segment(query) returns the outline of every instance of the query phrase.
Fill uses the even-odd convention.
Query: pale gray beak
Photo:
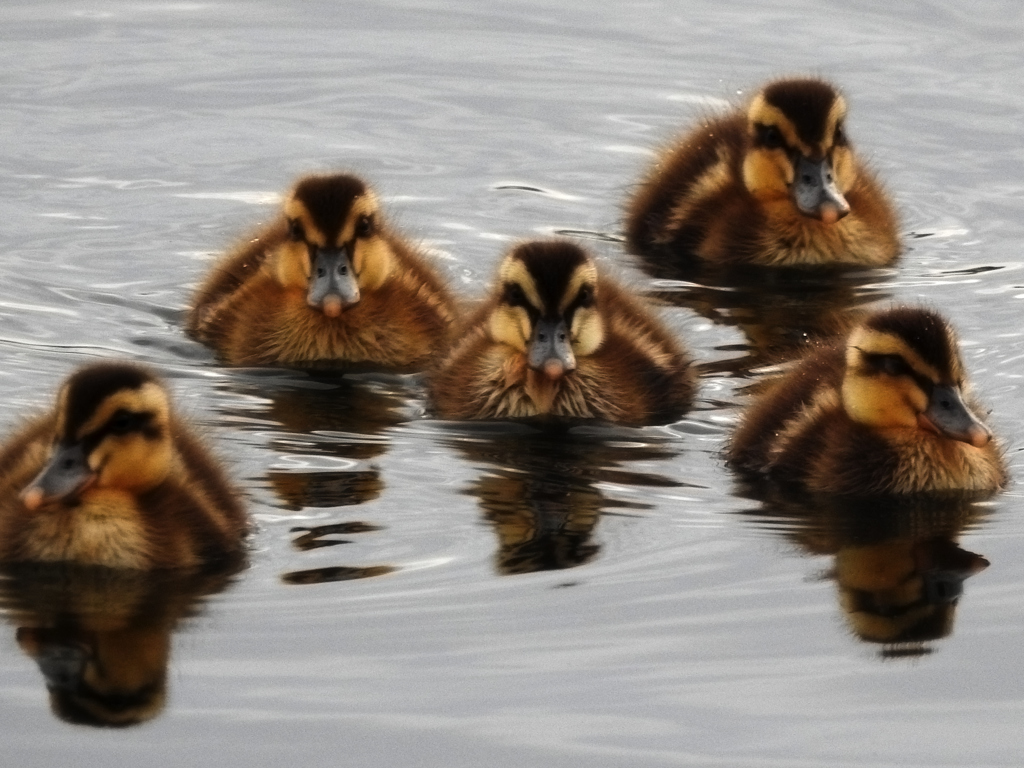
[[[979,447],[987,445],[992,436],[991,431],[974,415],[963,401],[958,388],[951,386],[937,386],[933,388],[928,407],[923,416],[944,436]]]
[[[21,498],[27,509],[34,510],[46,502],[67,497],[75,493],[93,479],[93,472],[88,465],[85,451],[81,444],[58,445],[49,462],[21,493]]]
[[[549,379],[557,379],[576,369],[576,359],[571,346],[569,331],[563,319],[551,320],[541,318],[536,324],[528,350],[528,363],[532,369],[543,372]]]
[[[337,317],[345,307],[357,304],[361,298],[359,288],[348,247],[335,249],[319,249],[313,262],[307,297],[308,305],[322,311],[329,317]]]
[[[800,211],[805,215],[810,216],[831,224],[846,216],[850,211],[850,207],[845,198],[835,185],[832,166],[827,158],[815,161],[800,155],[795,167],[795,179],[792,189],[793,199]]]

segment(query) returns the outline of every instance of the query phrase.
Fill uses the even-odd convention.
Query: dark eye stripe
[[[756,143],[769,149],[782,148],[785,144],[783,137],[780,130],[776,126],[757,123],[755,126],[755,139]]]
[[[920,374],[912,368],[902,356],[895,354],[885,354],[863,353],[864,360],[873,371],[895,377],[906,377],[912,379],[920,389],[930,396],[935,383],[927,377]]]
[[[118,409],[101,427],[82,438],[81,442],[87,453],[91,451],[109,436],[119,436],[134,433],[138,433],[149,439],[158,439],[161,435],[161,428],[153,423],[155,416],[154,412],[144,411],[140,412],[123,409]]]
[[[594,305],[595,301],[595,292],[593,286],[589,284],[584,284],[578,291],[576,296],[566,310],[566,317],[571,318],[575,311],[580,308],[588,308]]]
[[[504,287],[504,299],[505,303],[511,306],[527,306],[528,304],[525,293],[519,284],[512,282],[507,282]]]

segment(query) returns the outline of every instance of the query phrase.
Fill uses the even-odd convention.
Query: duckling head
[[[786,79],[770,83],[753,99],[748,110],[749,148],[743,162],[744,182],[750,192],[764,203],[788,201],[804,216],[815,218],[826,224],[833,224],[848,214],[850,207],[844,195],[853,184],[856,174],[852,151],[848,143],[844,127],[847,109],[845,100],[829,83],[816,79]]]
[[[582,249],[572,243],[560,241],[536,241],[522,244],[506,256],[499,270],[499,300],[489,322],[489,331],[492,338],[513,348],[524,356],[529,367],[551,381],[557,381],[576,370],[578,358],[594,354],[604,341],[604,326],[598,310],[598,275],[593,261]]]
[[[987,445],[993,435],[964,401],[965,373],[953,331],[939,315],[931,311],[917,308],[894,308],[871,315],[849,335],[846,350],[846,368],[842,388],[843,406],[852,420],[877,429],[919,429],[978,447]]]
[[[381,234],[377,199],[361,180],[351,175],[306,176],[296,186],[284,204],[284,212],[288,225],[288,237],[276,254],[276,277],[283,286],[305,291],[307,304],[328,317],[338,317],[346,308],[358,304],[362,291],[379,288],[389,276],[392,264],[391,251]]]
[[[20,494],[25,507],[33,512],[49,502],[75,499],[88,489],[112,489],[132,493],[142,493],[156,486],[166,478],[170,470],[173,456],[168,395],[158,380],[146,370],[126,364],[101,363],[84,368],[75,373],[62,388],[58,397],[55,438],[50,458],[42,470]]]

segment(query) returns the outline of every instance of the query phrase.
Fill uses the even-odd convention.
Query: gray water
[[[169,650],[165,704],[143,725],[116,730],[69,724],[52,714],[41,667],[18,646],[16,629],[49,621],[32,592],[9,599],[0,637],[0,727],[5,765],[314,766],[1017,766],[1022,756],[1024,696],[1021,499],[1024,187],[1024,13],[1018,3],[704,2],[441,3],[13,2],[0,7],[0,427],[48,404],[58,380],[84,361],[122,355],[152,364],[168,376],[180,407],[203,428],[244,489],[256,527],[247,568],[213,581],[124,592],[78,581],[56,601],[107,606],[83,624],[110,632],[142,605]],[[703,367],[698,407],[676,425],[638,430],[595,428],[554,439],[512,426],[468,426],[431,420],[416,377],[309,378],[298,372],[225,369],[180,330],[190,292],[218,253],[274,214],[276,197],[302,172],[337,169],[360,172],[379,190],[392,222],[433,250],[445,274],[466,294],[482,293],[504,248],[519,238],[571,231],[611,269],[656,299]],[[810,324],[824,308],[921,301],[942,310],[961,333],[966,362],[1005,447],[1015,485],[985,505],[867,521],[760,502],[737,487],[719,453],[762,363],[750,323]],[[770,76],[817,73],[841,84],[852,107],[848,134],[897,199],[909,250],[895,269],[848,276],[807,295],[761,295],[644,274],[617,242],[622,204],[659,145],[705,112],[738,100]],[[854,554],[872,546],[889,553],[958,550],[990,561],[939,607],[937,625],[910,643],[863,640],[841,607],[841,576]]]

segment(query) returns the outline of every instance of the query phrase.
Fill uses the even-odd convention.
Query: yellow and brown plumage
[[[245,512],[219,466],[180,420],[173,415],[167,392],[157,378],[145,369],[122,363],[98,363],[78,370],[61,388],[54,411],[31,420],[0,451],[0,560],[11,562],[62,562],[139,569],[199,566],[240,551],[247,526]]]
[[[891,264],[900,252],[897,217],[878,181],[856,156],[846,135],[846,100],[831,85],[818,79],[782,79],[768,84],[753,99],[745,111],[738,110],[705,121],[663,152],[627,206],[626,229],[630,248],[656,262],[686,265],[699,262],[727,266],[750,264],[779,267],[854,266],[870,267]]]
[[[570,419],[594,419],[630,424],[664,423],[677,417],[689,406],[695,388],[688,354],[640,301],[598,271],[591,257],[579,247],[566,241],[533,241],[515,247],[503,260],[495,289],[466,327],[455,345],[430,375],[430,393],[437,412],[445,418],[464,419],[551,417]]]
[[[953,331],[936,312],[917,308],[893,308],[868,315],[844,338],[813,350],[757,400],[746,413],[729,447],[729,460],[740,469],[763,474],[813,492],[855,495],[943,493],[992,494],[1007,481],[1001,453],[967,393],[966,375]]]
[[[343,174],[302,178],[285,200],[282,215],[218,265],[197,292],[186,327],[193,336],[215,348],[225,363],[243,365],[288,365],[318,367],[375,367],[399,370],[420,369],[446,342],[455,314],[454,302],[443,282],[417,250],[385,225],[375,196],[358,177]]]

